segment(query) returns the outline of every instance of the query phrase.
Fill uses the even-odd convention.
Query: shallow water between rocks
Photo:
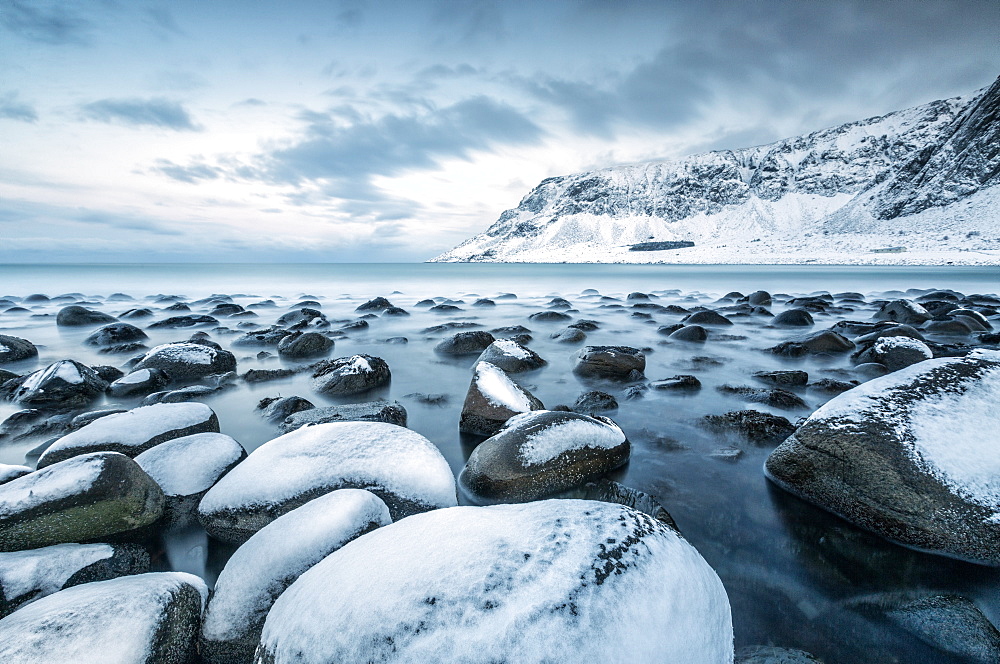
[[[452,357],[436,354],[433,346],[458,330],[425,331],[446,322],[471,322],[486,330],[520,324],[532,330],[529,346],[549,362],[543,369],[512,376],[549,407],[573,403],[584,390],[601,389],[617,396],[620,406],[610,414],[633,442],[631,462],[613,478],[656,498],[721,577],[732,605],[736,645],[767,644],[807,650],[829,663],[906,662],[959,662],[886,623],[860,615],[846,606],[853,597],[904,590],[960,593],[972,599],[995,624],[1000,623],[1000,570],[912,551],[880,539],[774,487],[764,477],[761,466],[770,450],[699,426],[702,416],[753,407],[795,420],[807,416],[832,395],[795,387],[810,409],[779,411],[714,389],[722,384],[763,386],[750,376],[756,370],[801,369],[817,378],[853,379],[849,356],[784,359],[761,349],[844,320],[870,320],[875,307],[847,303],[854,311],[815,315],[813,328],[770,328],[765,317],[734,318],[733,327],[713,328],[706,344],[673,343],[656,328],[680,321],[682,315],[653,312],[651,318],[637,317],[626,296],[635,291],[652,294],[656,304],[725,306],[715,301],[730,291],[799,295],[856,291],[872,299],[920,295],[907,289],[951,289],[968,294],[1000,292],[1000,270],[993,268],[551,265],[258,265],[0,266],[1,295],[17,301],[33,293],[68,297],[24,305],[28,313],[0,313],[0,333],[27,338],[40,347],[38,359],[3,366],[21,374],[61,359],[122,366],[132,355],[104,355],[82,342],[95,327],[56,327],[57,310],[74,302],[115,315],[134,307],[151,307],[155,317],[130,322],[141,327],[178,313],[161,311],[171,302],[153,303],[152,295],[173,294],[188,302],[223,293],[244,307],[269,297],[277,307],[254,309],[260,318],[220,318],[220,326],[148,330],[148,346],[185,339],[200,329],[237,355],[239,371],[295,365],[276,356],[258,361],[258,348],[229,346],[247,320],[265,328],[303,299],[313,299],[334,325],[358,319],[355,306],[382,295],[412,315],[369,318],[369,327],[337,340],[330,358],[362,352],[386,359],[393,373],[390,386],[365,395],[333,400],[312,392],[308,372],[281,380],[237,386],[202,399],[217,412],[223,430],[250,451],[278,435],[277,426],[262,419],[254,408],[263,397],[299,395],[319,406],[384,398],[398,401],[408,410],[408,426],[437,444],[457,475],[479,438],[458,434],[459,416],[476,356]],[[704,387],[691,395],[648,390],[642,399],[625,399],[625,384],[582,378],[572,372],[574,356],[581,346],[605,344],[646,348],[648,380],[694,373]],[[196,529],[170,535],[154,561],[157,568],[195,572],[212,583],[231,551]],[[550,323],[527,320],[557,296],[570,300],[572,321]],[[549,335],[582,318],[600,324],[582,343],[564,344]],[[24,455],[41,440],[0,441],[0,463],[24,463]],[[414,305],[425,298],[460,300],[461,311],[435,312]],[[743,453],[733,461],[711,456],[719,448],[738,448]],[[0,403],[0,421],[20,408],[12,403]],[[495,307],[471,307],[479,297],[494,298]],[[136,301],[107,301],[116,292],[126,293]],[[192,307],[191,313],[209,313],[212,304]],[[387,338],[402,336],[408,344],[384,343]],[[776,314],[787,307],[777,300],[770,310]],[[516,299],[498,299],[503,292],[516,294]],[[128,408],[139,401],[117,400]],[[427,400],[413,395],[442,395]]]

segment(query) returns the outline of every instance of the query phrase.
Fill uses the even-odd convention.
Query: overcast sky
[[[487,227],[545,177],[611,165],[757,144],[976,90],[1000,76],[1000,1],[932,0],[627,2],[620,0],[452,2],[144,0],[0,0],[0,262],[311,261],[424,261]]]

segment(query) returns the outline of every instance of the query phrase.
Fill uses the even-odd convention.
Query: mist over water
[[[668,341],[656,328],[678,322],[682,316],[657,312],[637,318],[624,298],[633,291],[655,294],[657,304],[710,305],[730,291],[801,295],[819,291],[864,293],[868,302],[896,289],[953,289],[967,294],[1000,291],[1000,271],[995,268],[928,268],[717,266],[342,264],[336,265],[246,265],[0,266],[0,296],[81,294],[85,305],[116,315],[135,307],[153,308],[155,317],[131,322],[141,327],[175,314],[147,297],[171,293],[191,302],[217,292],[244,306],[269,298],[277,304],[251,319],[219,319],[221,328],[148,329],[148,346],[186,339],[199,329],[236,354],[240,375],[250,369],[296,365],[276,357],[257,359],[258,348],[230,346],[247,320],[265,328],[303,299],[316,299],[331,322],[357,320],[356,306],[381,295],[412,314],[368,319],[369,327],[337,339],[331,358],[363,352],[386,359],[392,372],[391,385],[364,395],[334,400],[312,392],[308,372],[277,381],[236,386],[203,399],[218,415],[222,430],[251,451],[277,435],[277,426],[262,419],[254,409],[263,397],[300,395],[320,406],[385,398],[398,401],[408,410],[408,427],[435,442],[457,475],[480,438],[458,434],[458,420],[476,356],[454,357],[434,353],[434,345],[454,332],[428,329],[450,321],[471,322],[486,330],[520,324],[532,329],[530,347],[549,362],[545,368],[513,377],[549,407],[573,403],[583,391],[598,389],[614,394],[621,405],[610,414],[633,442],[631,462],[614,479],[656,497],[724,581],[732,606],[737,645],[767,644],[805,649],[829,662],[958,662],[886,623],[862,615],[846,605],[854,597],[896,591],[946,591],[969,596],[996,623],[1000,623],[1000,571],[908,550],[865,532],[770,485],[761,469],[770,449],[704,428],[701,417],[751,407],[795,420],[807,416],[832,395],[798,388],[809,410],[781,411],[715,390],[720,385],[760,385],[750,375],[757,370],[805,369],[811,378],[855,379],[848,356],[787,359],[761,351],[785,340],[847,320],[871,320],[872,306],[837,314],[813,313],[816,325],[805,330],[769,328],[761,317],[734,318],[734,326],[715,330],[703,346]],[[57,328],[54,315],[76,297],[25,306],[29,313],[0,313],[0,333],[27,338],[39,346],[39,358],[3,367],[22,374],[67,357],[88,364],[124,365],[130,355],[104,355],[82,342],[93,328]],[[686,395],[649,390],[642,399],[626,400],[622,384],[578,377],[571,370],[581,345],[627,345],[646,349],[648,380],[694,373],[704,387]],[[229,553],[195,528],[167,538],[160,566],[203,574],[211,584]],[[566,325],[527,320],[557,295],[571,301],[573,320],[590,319],[600,324],[581,344],[562,344],[548,337]],[[0,463],[20,463],[39,440],[0,442]],[[427,298],[462,300],[460,312],[438,313],[414,305]],[[471,307],[477,297],[495,298],[503,293],[516,293],[517,299],[496,299],[496,307]],[[733,462],[712,456],[719,448],[738,448],[742,454]],[[135,301],[107,301],[117,291],[131,296]],[[1,403],[0,420],[20,407]],[[192,314],[208,313],[212,306],[192,306]],[[407,344],[386,343],[386,338],[407,337]],[[117,400],[117,404],[132,408],[139,400]],[[776,301],[774,314],[786,308]]]

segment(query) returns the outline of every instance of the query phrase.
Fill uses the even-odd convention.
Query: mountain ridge
[[[433,262],[778,262],[858,262],[929,262],[1000,263],[1000,188],[993,187],[1000,182],[1000,77],[992,85],[967,96],[946,99],[753,147],[702,153],[679,159],[650,161],[545,179],[483,233],[434,258]],[[647,242],[693,241],[694,247],[656,251],[628,251],[632,246]],[[882,247],[899,251],[872,252],[873,244],[902,245]]]

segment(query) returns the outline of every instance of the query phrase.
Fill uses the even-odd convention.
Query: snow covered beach
[[[168,594],[188,617],[173,624],[172,638],[204,653],[247,652],[247,646],[215,646],[227,632],[217,620],[249,624],[249,615],[269,615],[258,634],[261,661],[278,661],[304,650],[318,661],[367,661],[344,642],[319,646],[316,635],[332,624],[339,633],[413,647],[399,656],[484,658],[509,620],[540,610],[547,618],[531,623],[532,643],[564,633],[589,611],[615,611],[622,621],[587,620],[590,638],[549,650],[519,649],[517,638],[501,646],[528,662],[572,654],[571,644],[609,660],[647,661],[668,649],[691,648],[684,661],[729,661],[734,648],[749,662],[749,647],[767,644],[810,652],[823,661],[985,661],[999,609],[1000,574],[971,547],[949,552],[938,538],[907,542],[898,531],[879,533],[866,516],[823,501],[830,489],[795,484],[792,470],[812,461],[789,448],[828,430],[847,436],[853,412],[875,412],[870,396],[898,389],[909,401],[891,408],[920,429],[886,445],[912,445],[918,456],[891,457],[898,475],[906,458],[924,497],[932,480],[952,513],[960,503],[970,514],[948,525],[985,523],[962,542],[990,542],[997,478],[962,460],[991,450],[997,314],[996,291],[939,280],[936,288],[888,290],[886,278],[821,292],[806,278],[762,294],[750,272],[734,292],[639,282],[634,289],[583,279],[573,288],[498,280],[475,287],[399,283],[395,289],[339,288],[157,294],[152,292],[14,293],[0,313],[0,334],[32,341],[38,353],[0,366],[27,380],[3,388],[14,399],[0,404],[0,463],[30,466],[10,471],[0,497],[23,513],[25,494],[16,485],[67,462],[81,466],[49,489],[50,503],[95,485],[107,462],[133,479],[128,496],[95,498],[95,506],[131,500],[134,516],[119,530],[85,539],[111,542],[107,549],[81,550],[62,565],[25,563],[26,552],[0,553],[0,584],[5,589],[43,588],[48,597],[24,604],[0,622],[10,661],[31,661],[33,621],[56,614],[79,626],[79,606],[108,607],[107,597],[127,591],[150,616]],[[226,561],[254,560],[255,579],[302,575],[287,591],[232,581],[211,632],[200,632],[203,590],[193,573],[211,588],[239,574]],[[293,541],[319,519],[302,511],[325,496],[345,511],[293,561],[279,543]],[[934,619],[961,629],[980,650],[962,650],[919,627]],[[77,400],[67,412],[31,395],[48,383]],[[70,305],[116,317],[116,323],[75,312],[82,325],[60,325],[58,313]],[[952,432],[973,446],[960,460],[934,445]],[[77,577],[90,591],[59,590],[77,571],[103,563],[107,571]],[[348,589],[314,616],[296,608],[319,601],[331,587]],[[459,431],[465,422],[499,427],[511,423],[494,438]],[[910,386],[927,374],[941,387],[922,400]],[[485,509],[467,504],[529,499],[528,507]],[[130,340],[101,330],[126,323],[141,331]],[[586,593],[565,584],[582,573],[594,575]],[[536,564],[562,570],[538,588]],[[577,618],[542,609],[575,601]],[[787,463],[769,462],[769,482],[760,468],[777,448]],[[607,531],[622,518],[629,528],[623,539]],[[293,345],[311,333],[333,344]],[[375,562],[385,574],[349,574]],[[132,585],[98,586],[124,574]],[[493,581],[507,590],[497,600],[488,594]],[[338,490],[370,495],[334,501]],[[112,397],[105,390],[116,382],[128,390]],[[311,416],[315,426],[283,431]],[[477,496],[486,476],[494,494]],[[481,631],[456,630],[474,618]],[[117,447],[97,450],[114,433]],[[601,476],[618,483],[585,486]],[[563,501],[538,501],[555,490]],[[141,578],[143,570],[175,576]],[[128,418],[99,411],[127,409]],[[59,439],[44,456],[38,446]],[[642,585],[664,590],[643,596]]]

